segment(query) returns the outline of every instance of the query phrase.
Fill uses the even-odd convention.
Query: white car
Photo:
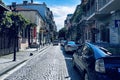
[[[70,41],[66,42],[66,43],[64,48],[66,53],[71,52],[73,53],[76,49],[77,50],[78,47],[77,46],[75,42],[73,41]]]
[[[53,42],[53,46],[56,45],[60,44],[59,43],[59,40],[54,40]]]

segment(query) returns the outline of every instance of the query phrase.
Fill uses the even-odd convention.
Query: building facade
[[[56,27],[53,16],[52,11],[50,11],[50,10],[45,3],[42,4],[34,3],[33,0],[31,0],[30,4],[28,1],[23,1],[23,3],[21,4],[16,4],[14,1],[12,4],[16,5],[16,8],[20,8],[29,9],[37,11],[37,15],[38,14],[41,16],[37,16],[35,18],[35,13],[34,15],[33,12],[28,11],[31,12],[27,14],[27,15],[24,13],[22,14],[26,15],[26,18],[27,16],[31,17],[30,21],[31,20],[36,21],[34,23],[38,26],[40,27],[37,27],[36,32],[37,30],[37,38],[40,39],[40,44],[44,44],[50,42],[51,42],[53,36],[52,35],[53,33],[57,31],[56,28]],[[40,17],[42,18],[40,19],[39,17]],[[29,14],[31,13],[32,13],[33,14]],[[32,18],[33,16],[34,18]],[[37,41],[38,43],[38,40]]]
[[[81,3],[83,11],[84,11],[84,15],[83,15],[86,20],[84,24],[84,27],[85,31],[83,37],[84,35],[85,40],[93,42],[101,42],[113,44],[120,44],[120,29],[119,25],[120,17],[120,6],[119,8],[120,1],[118,0],[82,0],[82,3]],[[81,24],[83,24],[82,22]]]
[[[28,30],[24,29],[23,29],[22,33],[21,48],[29,47],[31,43],[32,45],[34,43],[41,44],[39,43],[43,41],[41,41],[41,36],[39,36],[40,31],[40,27],[41,28],[44,26],[45,22],[41,16],[38,12],[38,11],[30,9],[19,8],[15,9],[17,10],[17,13],[23,15],[23,17],[25,17],[28,21],[29,19],[31,23],[36,24],[30,27],[30,26],[27,26],[31,28],[29,29],[30,31],[30,33],[28,34],[27,35],[26,37],[26,32],[27,34],[29,31]],[[28,38],[28,36],[30,34],[30,38]],[[29,39],[31,40],[26,40]]]

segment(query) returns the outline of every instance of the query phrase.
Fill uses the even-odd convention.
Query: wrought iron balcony
[[[110,2],[114,0],[98,0],[97,4],[98,10],[102,8],[102,7],[106,5]]]
[[[99,12],[104,13],[110,13],[111,11],[115,11],[119,9],[120,9],[119,4],[120,4],[120,0],[98,0],[97,6],[98,5],[97,7]]]

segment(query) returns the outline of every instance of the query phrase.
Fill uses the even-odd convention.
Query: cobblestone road
[[[62,49],[61,51],[60,46],[52,46],[50,47],[45,51],[39,54],[27,62],[27,64],[25,65],[20,69],[15,72],[11,75],[4,80],[80,80],[80,76],[79,73],[72,68],[72,55],[68,55],[62,52]]]

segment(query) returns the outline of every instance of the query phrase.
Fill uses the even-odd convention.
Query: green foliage
[[[83,12],[83,8],[80,6],[79,5],[76,9],[76,10],[73,16],[71,21],[74,22],[79,22],[81,18],[84,13]]]
[[[66,33],[67,31],[65,27],[61,29],[60,28],[58,37],[60,38],[64,38],[65,40]]]
[[[31,27],[35,27],[38,26],[34,23],[29,23],[28,25]]]
[[[2,14],[0,14],[0,19],[1,17],[0,22],[0,29],[9,28],[11,28],[13,30],[17,30],[17,29],[21,30],[25,28],[26,28],[26,26],[31,24],[30,21],[25,18],[20,14],[15,13],[11,12],[5,12]],[[32,24],[33,26],[33,23]],[[35,25],[35,24],[34,23],[34,25]]]
[[[9,16],[12,20],[12,24],[11,28],[14,29],[15,29],[19,28],[20,30],[24,28],[31,23],[30,22],[30,21],[25,18],[20,14],[13,13],[9,13]]]
[[[12,21],[10,17],[9,17],[7,13],[2,13],[4,14],[0,14],[0,19],[1,17],[0,23],[0,27],[3,28],[10,28],[11,24],[12,26]]]

